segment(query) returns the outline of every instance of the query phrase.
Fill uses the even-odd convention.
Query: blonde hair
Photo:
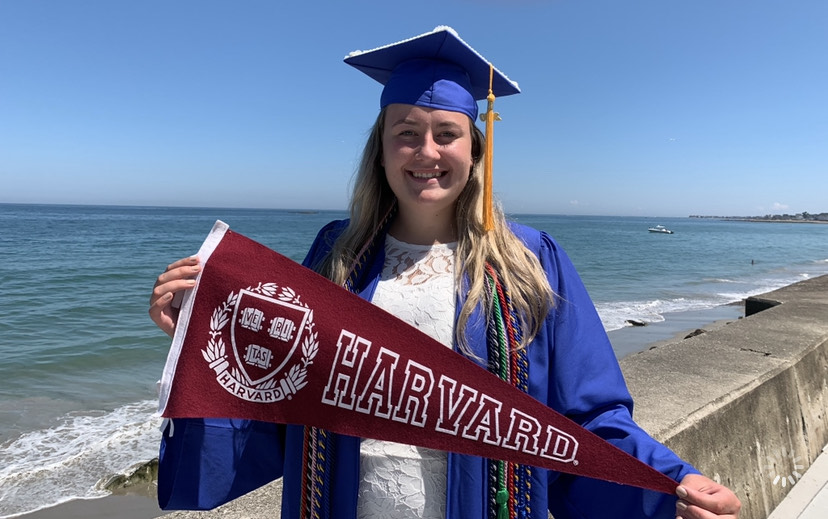
[[[471,119],[473,168],[471,175],[456,204],[455,225],[458,237],[456,253],[457,263],[455,287],[459,291],[468,286],[466,297],[461,294],[462,305],[455,329],[455,338],[463,353],[471,354],[465,339],[465,329],[472,312],[479,304],[483,304],[488,318],[492,310],[485,286],[487,263],[493,267],[508,291],[523,334],[519,348],[529,343],[539,331],[553,303],[553,294],[543,270],[537,258],[509,228],[502,210],[496,203],[494,209],[494,229],[488,232],[484,230],[482,219],[483,190],[482,175],[484,136]],[[385,116],[384,108],[371,129],[356,176],[349,208],[350,223],[333,245],[331,252],[315,269],[339,285],[345,283],[365,247],[375,236],[385,217],[397,202],[387,182],[382,164],[382,138]]]

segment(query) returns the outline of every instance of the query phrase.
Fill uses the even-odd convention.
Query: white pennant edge
[[[185,290],[174,335],[163,371],[159,389],[159,395],[158,414],[163,414],[167,405],[178,361],[183,345],[197,292],[204,269],[210,257],[229,229],[229,225],[221,220],[217,220],[197,253],[202,269],[197,276],[195,286],[191,289]]]

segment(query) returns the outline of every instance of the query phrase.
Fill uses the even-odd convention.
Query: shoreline
[[[816,224],[828,224],[828,221],[820,220],[799,220],[781,219],[777,220],[771,219],[728,219],[730,220],[763,223],[793,223]]]
[[[744,317],[744,300],[728,304],[706,309],[664,313],[664,321],[651,323],[641,326],[629,326],[608,332],[609,338],[619,360],[629,355],[638,353],[685,339],[689,333],[708,332]]]
[[[718,217],[696,216],[692,216],[689,218],[698,219],[706,219],[724,221],[757,222],[755,223],[794,223],[817,224],[828,224],[828,221],[824,220],[816,220],[780,219],[760,218],[738,217]]]
[[[666,313],[663,321],[640,326],[630,326],[607,332],[618,359],[680,341],[690,334],[700,330],[708,332],[744,317],[744,302],[737,302],[708,309]],[[210,512],[179,512],[162,510],[158,507],[155,484],[147,486],[132,487],[120,493],[114,493],[100,498],[71,500],[43,509],[15,516],[16,519],[107,519],[115,516],[121,519],[153,519],[169,515],[197,517],[206,516]],[[221,517],[253,519],[260,517],[251,510],[234,512],[226,510],[221,513]],[[272,511],[267,517],[272,517]]]

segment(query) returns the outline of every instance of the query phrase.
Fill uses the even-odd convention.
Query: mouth
[[[447,172],[443,170],[432,170],[430,171],[409,171],[409,174],[413,176],[414,178],[426,180],[430,179],[439,178],[445,175]]]

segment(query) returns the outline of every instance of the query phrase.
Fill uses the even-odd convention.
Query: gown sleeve
[[[282,476],[285,456],[285,425],[242,419],[221,419],[187,418],[165,421],[163,429],[159,453],[158,500],[160,508],[166,510],[201,510],[212,509],[260,487]],[[343,227],[342,222],[332,222],[320,231],[303,263],[306,267],[315,265],[327,254],[333,241],[335,232]]]
[[[556,297],[556,304],[548,316],[545,328],[535,342],[544,341],[548,357],[547,404],[604,439],[677,481],[696,470],[665,446],[658,442],[636,424],[632,418],[633,402],[606,332],[584,285],[567,255],[549,235],[541,232],[538,255]],[[675,517],[676,497],[666,494],[602,481],[590,478],[562,474],[550,480],[548,491],[549,509],[557,519],[575,518],[606,519],[622,517],[656,519]]]

